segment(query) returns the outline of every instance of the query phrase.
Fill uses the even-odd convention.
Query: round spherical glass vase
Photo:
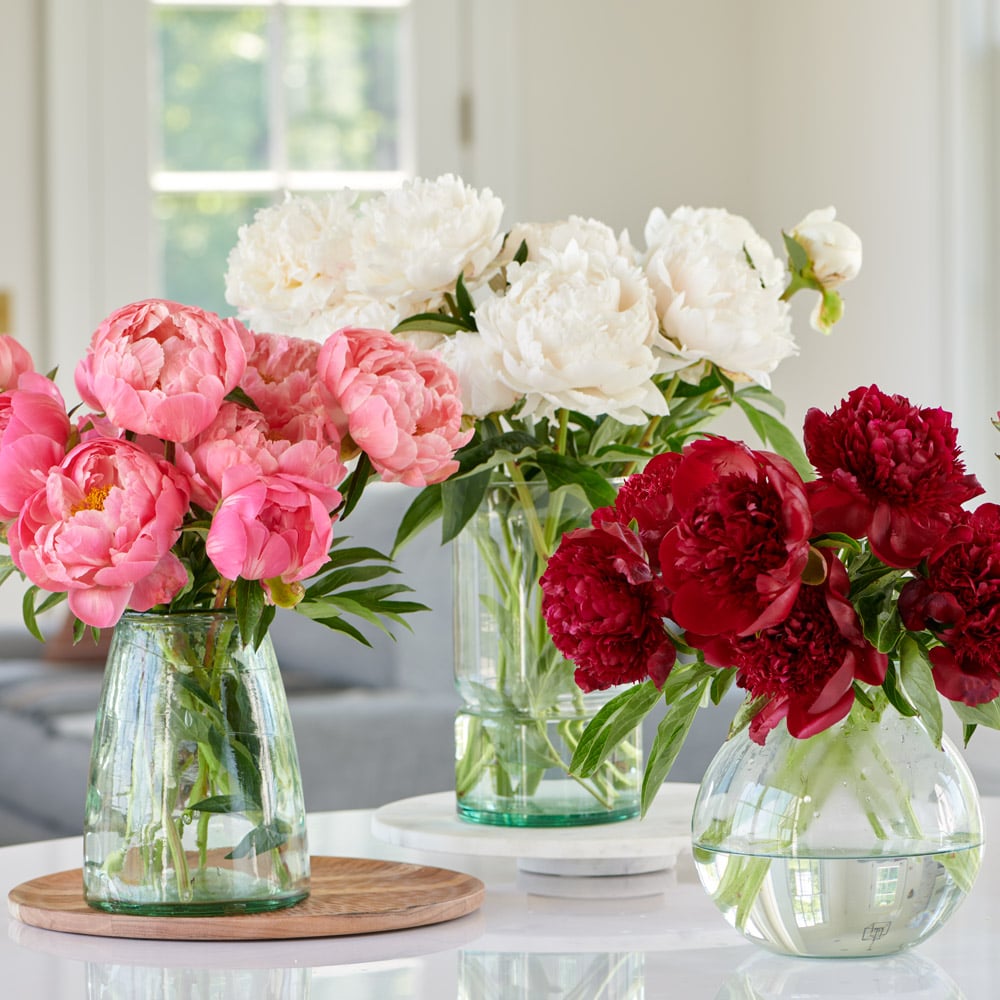
[[[297,754],[283,685],[269,636],[255,649],[242,643],[235,616],[227,611],[164,615],[126,613],[114,629],[94,731],[84,827],[84,897],[90,906],[104,911],[159,916],[200,916],[267,911],[290,906],[308,896],[310,871],[303,798]]]
[[[983,835],[977,788],[963,758],[947,736],[937,748],[921,721],[887,709],[879,715],[856,705],[846,720],[805,741],[791,737],[782,721],[760,747],[744,731],[723,745],[705,773],[692,815],[692,847],[701,882],[728,922],[753,942],[780,954],[816,957],[867,957],[894,953],[918,944],[943,925],[970,891],[980,868]]]
[[[586,726],[617,690],[583,693],[574,681],[575,666],[554,647],[545,625],[539,579],[547,564],[541,553],[551,553],[564,532],[589,524],[592,507],[570,490],[552,494],[543,480],[527,482],[496,481],[488,490],[481,505],[454,542],[455,679],[462,703],[456,717],[456,795],[458,815],[469,822],[520,827],[552,827],[597,824],[629,819],[639,815],[642,768],[641,728],[637,727],[612,749],[599,769],[587,779],[572,775],[570,762]]]

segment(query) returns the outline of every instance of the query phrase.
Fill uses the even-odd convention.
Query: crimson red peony
[[[872,551],[887,564],[899,568],[911,568],[931,552],[945,531],[961,516],[961,505],[984,491],[976,478],[966,473],[949,413],[939,408],[918,408],[903,396],[886,394],[875,386],[857,388],[830,414],[810,408],[805,419],[804,434],[806,453],[821,477],[807,488],[817,531],[846,533],[858,539],[867,536]]]
[[[660,589],[637,537],[625,527],[613,522],[566,533],[541,578],[544,617],[556,648],[576,664],[575,682],[584,691],[603,689],[619,684],[644,680],[650,676],[660,688],[674,664],[675,650],[662,621],[669,609],[667,595]]]
[[[926,577],[918,577],[907,584],[900,595],[899,608],[904,625],[911,630],[929,629],[944,644],[929,650],[937,690],[949,699],[975,705],[990,701],[1000,695],[1000,506],[988,502],[965,516],[928,560]]]
[[[673,476],[682,456],[677,452],[668,452],[653,457],[642,471],[627,478],[620,488],[614,505],[596,510],[592,518],[594,525],[611,521],[627,526],[634,521],[640,538],[653,569],[659,570],[659,548],[665,535],[676,521],[672,489]]]
[[[741,443],[719,437],[697,441],[686,447],[673,475],[672,490],[677,522],[664,538],[659,554],[664,584],[672,592],[672,617],[681,628],[703,635],[730,634],[747,635],[782,621],[794,603],[809,556],[812,523],[803,482],[791,464],[777,455],[753,450]]]
[[[871,646],[864,637],[855,611],[848,598],[850,585],[846,569],[834,553],[827,549],[822,552],[827,576],[821,585],[801,587],[788,616],[780,623],[746,638],[716,639],[705,641],[706,660],[719,666],[735,666],[738,684],[754,696],[768,699],[749,725],[751,738],[761,745],[773,727],[784,718],[790,735],[807,739],[846,717],[854,701],[854,680],[879,686],[885,679],[888,657]]]

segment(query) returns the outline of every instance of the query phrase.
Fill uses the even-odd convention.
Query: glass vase
[[[256,650],[242,644],[235,616],[225,611],[168,615],[126,613],[114,630],[95,727],[84,826],[84,896],[92,908],[132,914],[200,916],[267,911],[292,905],[308,896],[309,864],[304,805],[296,749],[283,686],[269,636]]]
[[[472,822],[521,827],[548,827],[593,824],[629,819],[639,814],[642,767],[641,731],[637,727],[609,754],[605,763],[590,779],[571,775],[569,762],[587,724],[616,691],[584,693],[574,683],[574,667],[553,646],[542,615],[539,580],[550,554],[565,531],[588,524],[592,508],[567,490],[551,495],[544,484],[503,481],[492,484],[481,506],[454,543],[456,684],[463,703],[456,717],[456,797],[459,816]]]
[[[692,845],[701,882],[729,923],[754,942],[781,954],[816,957],[865,957],[890,954],[915,945],[940,928],[970,891],[980,866],[983,837],[977,788],[962,757],[946,735],[937,749],[920,719],[901,716],[890,708],[879,715],[857,704],[844,721],[807,740],[794,739],[781,722],[768,736],[764,747],[752,742],[745,731],[724,745],[705,772],[693,813]]]

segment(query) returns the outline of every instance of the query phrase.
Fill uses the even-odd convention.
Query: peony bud
[[[860,238],[852,229],[835,219],[836,210],[832,207],[822,210],[812,210],[792,231],[792,235],[808,255],[815,278],[826,289],[831,289],[857,276],[862,264],[862,246]]]

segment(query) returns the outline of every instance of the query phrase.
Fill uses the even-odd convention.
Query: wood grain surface
[[[104,913],[88,906],[83,898],[81,869],[53,873],[21,884],[9,892],[8,905],[12,917],[24,923],[50,930],[110,937],[175,940],[259,940],[335,936],[396,930],[451,920],[471,913],[481,906],[485,890],[482,882],[472,876],[441,868],[370,859],[319,856],[311,858],[311,889],[309,898],[287,909],[269,913],[207,917],[162,917]]]

